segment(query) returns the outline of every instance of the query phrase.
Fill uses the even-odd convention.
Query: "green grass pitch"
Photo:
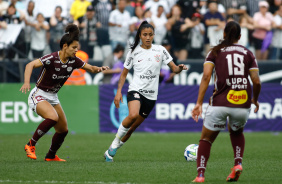
[[[107,163],[104,161],[103,154],[110,144],[114,137],[114,134],[69,134],[58,153],[60,157],[68,161],[64,163],[60,162],[45,162],[44,157],[49,148],[52,136],[47,134],[41,139],[36,147],[37,160],[32,160],[27,158],[24,151],[24,146],[32,135],[0,135],[0,183],[82,183],[105,184],[179,184],[190,183],[196,177],[196,162],[186,162],[183,155],[185,147],[189,144],[197,143],[200,137],[200,133],[188,133],[168,133],[164,134],[150,133],[134,133],[129,141],[118,151],[113,163]],[[246,144],[243,165],[243,173],[237,183],[270,184],[282,183],[282,133],[262,132],[264,133],[245,133]],[[222,132],[213,145],[205,176],[206,183],[217,184],[226,183],[225,179],[228,175],[233,164],[233,153],[228,132]]]

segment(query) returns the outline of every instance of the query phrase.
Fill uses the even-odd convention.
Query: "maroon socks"
[[[55,121],[50,119],[46,119],[41,123],[40,124],[36,130],[32,138],[28,144],[29,146],[31,143],[31,146],[35,146],[37,141],[46,133],[58,122]]]
[[[199,146],[197,156],[197,169],[198,175],[196,176],[200,177],[204,177],[204,173],[206,168],[206,165],[210,155],[211,145],[212,145],[209,141],[201,140],[200,139]]]
[[[242,133],[230,133],[230,137],[234,153],[234,166],[241,164],[242,164],[243,154],[244,153],[245,141],[244,134]]]
[[[54,158],[56,154],[56,153],[61,146],[64,141],[65,138],[68,133],[68,130],[67,132],[61,133],[55,133],[52,139],[52,143],[48,153],[47,152],[46,158]]]

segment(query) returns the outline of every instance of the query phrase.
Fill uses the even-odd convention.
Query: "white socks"
[[[124,143],[120,141],[126,134],[128,132],[129,128],[126,128],[122,126],[124,125],[120,124],[120,126],[118,130],[115,138],[112,143],[111,147],[115,149],[116,148],[117,148],[121,147]]]

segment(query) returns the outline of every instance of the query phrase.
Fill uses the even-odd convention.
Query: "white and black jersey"
[[[139,44],[133,52],[129,51],[127,55],[126,60],[124,64],[124,67],[129,70],[133,68],[134,71],[133,76],[133,80],[129,87],[129,91],[137,91],[141,94],[148,99],[153,100],[157,100],[159,81],[160,70],[163,63],[167,64],[173,60],[171,56],[168,52],[163,46],[157,45],[152,45],[150,49],[143,49]]]

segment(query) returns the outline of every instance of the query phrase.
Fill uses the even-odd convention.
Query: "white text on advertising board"
[[[37,123],[42,121],[42,118],[30,110],[26,102],[18,101],[12,102],[14,101],[4,101],[0,102],[0,117],[1,123],[18,123],[22,120],[24,123],[33,122]]]
[[[195,105],[195,103],[182,104],[183,103],[157,103],[156,106],[156,119],[159,120],[173,120],[177,119],[182,120],[186,120],[191,118],[191,113]],[[253,105],[252,104],[252,109],[250,113],[249,119],[271,119],[282,118],[282,99],[279,98],[275,99],[273,104],[265,102],[261,102],[260,105],[259,111],[256,113],[254,113],[255,106]],[[202,118],[204,118],[204,116],[208,103],[204,103],[203,105],[203,109]]]

